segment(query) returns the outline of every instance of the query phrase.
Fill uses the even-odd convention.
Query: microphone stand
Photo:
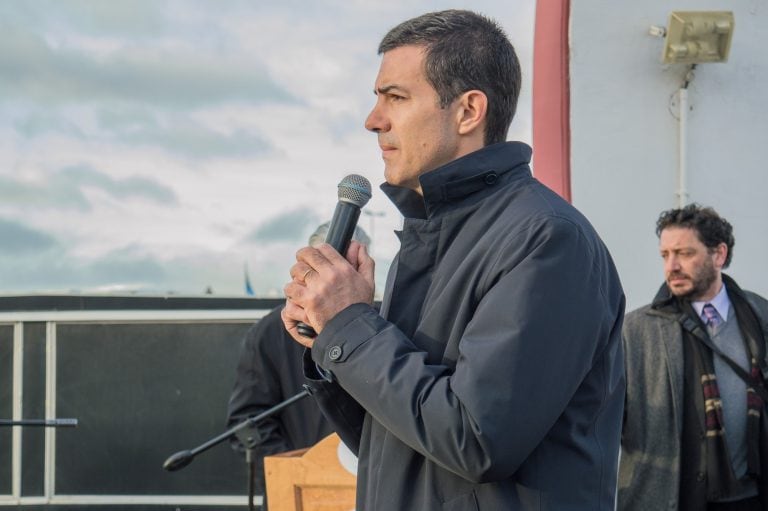
[[[255,493],[256,463],[256,459],[254,454],[256,442],[255,438],[248,437],[244,443],[246,455],[246,462],[248,466],[248,505],[249,511],[254,511],[254,506],[253,501]],[[264,504],[265,500],[262,500],[262,508],[265,508]],[[265,495],[263,499],[267,499]],[[258,432],[256,434],[258,438]]]
[[[167,471],[176,471],[190,464],[197,455],[215,446],[246,428],[254,426],[263,420],[281,411],[296,402],[310,395],[310,391],[306,389],[257,415],[248,418],[237,424],[223,433],[192,449],[180,451],[172,455],[164,462],[163,467]],[[253,510],[253,467],[255,463],[253,456],[252,441],[246,444],[246,460],[249,464],[249,509]]]

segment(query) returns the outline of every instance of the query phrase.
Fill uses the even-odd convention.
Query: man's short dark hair
[[[505,141],[509,127],[514,116],[521,84],[521,73],[518,58],[512,45],[501,27],[491,19],[468,10],[447,10],[425,14],[403,22],[389,31],[379,45],[378,53],[382,54],[402,46],[413,45],[426,47],[425,66],[426,77],[439,96],[441,109],[447,107],[461,94],[470,90],[481,90],[488,97],[488,108],[484,139],[486,145]]]
[[[715,249],[721,243],[725,243],[727,247],[727,255],[723,268],[727,268],[731,261],[735,241],[731,224],[723,218],[711,207],[704,207],[695,203],[693,203],[681,208],[668,210],[661,213],[656,224],[656,233],[659,237],[663,230],[670,227],[687,228],[694,230],[702,243],[711,250]]]

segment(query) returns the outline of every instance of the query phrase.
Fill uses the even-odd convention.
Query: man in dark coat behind
[[[285,291],[284,323],[295,339],[306,346],[304,367],[315,397],[346,444],[358,455],[357,511],[428,510],[613,510],[625,380],[620,335],[625,299],[610,255],[587,220],[564,200],[530,176],[530,148],[522,143],[505,142],[520,88],[520,71],[514,48],[495,22],[471,12],[453,10],[426,14],[398,25],[385,36],[378,49],[383,58],[375,85],[376,101],[365,128],[377,134],[385,165],[384,191],[404,215],[400,249],[390,269],[380,313],[372,307],[374,264],[364,248],[353,242],[344,258],[328,245],[300,250]],[[319,335],[314,338],[301,337],[296,328],[298,321],[311,325]]]

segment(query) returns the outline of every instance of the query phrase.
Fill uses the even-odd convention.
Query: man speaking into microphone
[[[623,292],[610,255],[588,221],[568,203],[533,178],[529,166],[531,149],[523,143],[505,141],[520,89],[520,67],[512,45],[495,21],[469,11],[452,10],[425,14],[394,27],[380,42],[381,66],[373,88],[377,98],[365,127],[377,135],[383,158],[386,183],[381,187],[404,216],[400,248],[389,273],[380,312],[373,308],[374,265],[365,248],[353,241],[343,256],[328,245],[300,250],[285,288],[287,300],[282,319],[293,338],[305,346],[304,368],[312,393],[346,444],[358,454],[357,509],[361,511],[426,510],[613,510],[624,391],[623,360],[620,335],[624,306]],[[316,336],[302,336],[296,328],[302,322],[314,329]]]

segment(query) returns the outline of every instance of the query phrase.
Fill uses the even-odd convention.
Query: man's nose
[[[373,107],[373,108],[366,119],[365,124],[365,128],[370,131],[376,133],[384,131],[385,132],[389,130],[389,124],[382,113],[378,103]]]
[[[679,259],[674,255],[670,255],[665,261],[665,268],[668,273],[672,271],[676,271],[680,269]]]

